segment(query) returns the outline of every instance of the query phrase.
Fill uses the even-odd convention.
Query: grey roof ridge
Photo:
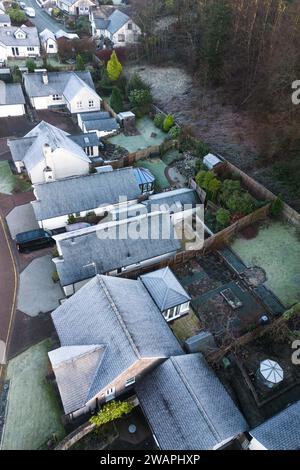
[[[97,94],[95,90],[95,89],[92,88],[85,82],[73,71],[72,71],[71,75],[64,88],[63,93],[64,94],[67,87],[69,83],[72,78],[73,77],[78,80],[81,85],[85,88],[87,88],[93,92],[93,93]]]
[[[85,351],[85,352],[69,358],[69,359],[62,361],[57,365],[53,367],[56,369],[64,365],[74,361],[75,359],[83,357],[91,353],[91,351]],[[104,354],[105,353],[107,346],[103,344],[95,344],[90,346],[95,346],[94,347],[93,352],[97,351],[95,350],[103,349]],[[72,346],[61,346],[59,349],[63,348],[61,347],[65,347],[67,348]],[[81,345],[84,346],[88,346],[90,345]]]
[[[211,430],[212,433],[219,442],[220,438],[222,441],[222,436],[221,436],[209,417],[198,398],[191,386],[188,380],[179,364],[176,362],[174,357],[171,357],[172,364],[173,364],[179,376],[181,377],[182,381],[186,388],[188,393],[190,394],[204,418],[208,426]]]
[[[98,372],[101,366],[108,348],[108,345],[102,345],[104,346],[104,350],[99,362],[91,379],[89,388],[85,397],[85,401],[84,405],[92,398],[89,398],[90,393],[96,378],[98,374]]]
[[[124,322],[122,317],[119,311],[117,306],[114,301],[111,294],[102,277],[98,275],[97,277],[98,281],[104,292],[108,301],[114,312],[131,346],[133,351],[137,358],[137,359],[141,359],[141,355],[125,323]]]

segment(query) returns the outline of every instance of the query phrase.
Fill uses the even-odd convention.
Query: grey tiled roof
[[[191,298],[184,289],[173,273],[170,269],[167,267],[141,276],[141,280],[151,295],[161,312],[174,307],[185,303],[191,300]]]
[[[93,120],[84,121],[84,126],[85,124],[86,131],[95,131],[93,130],[100,131],[113,131],[119,129],[119,126],[120,127],[115,118],[111,118],[107,119],[103,119]]]
[[[0,28],[0,44],[3,44],[7,46],[35,46],[39,47],[40,43],[37,28],[35,27],[20,27],[12,26],[10,27]],[[15,32],[20,29],[27,34],[25,39],[20,39],[15,37]]]
[[[95,112],[91,112],[79,113],[79,114],[81,118],[82,122],[84,122],[92,120],[106,119],[111,117],[110,113],[106,111],[93,111]]]
[[[140,195],[141,191],[135,179],[134,173],[132,168],[126,168],[106,173],[94,174],[85,176],[81,176],[59,180],[49,183],[35,185],[35,190],[38,200],[33,202],[33,207],[37,220],[43,220],[83,211],[93,210],[99,207],[119,203],[119,196],[125,196],[130,200],[136,200]]]
[[[23,139],[9,140],[8,142],[14,161],[18,161],[18,155],[21,155],[23,161],[28,172],[29,172],[39,163],[44,160],[43,147],[46,144],[50,145],[51,149],[54,150],[58,148],[63,148],[71,152],[75,157],[88,162],[90,161],[83,149],[69,138],[69,134],[58,128],[42,120],[38,125],[33,128]]]
[[[298,401],[261,425],[251,431],[250,434],[256,439],[268,450],[300,450],[300,401]]]
[[[107,28],[110,33],[113,34],[115,33],[129,21],[131,19],[126,14],[117,9],[109,16],[109,24]]]
[[[65,90],[68,90],[68,93],[74,93],[82,83],[76,80],[76,79],[71,82],[73,84],[70,90],[68,85],[71,78],[74,78],[74,74],[78,77],[89,87],[94,91],[94,86],[92,78],[90,72],[85,71],[81,72],[77,71],[78,72],[48,72],[48,83],[47,85],[43,83],[42,73],[37,72],[33,73],[24,73],[24,85],[27,93],[29,97],[37,97],[48,96],[53,94],[57,94],[61,96],[64,94]]]
[[[100,275],[125,267],[137,264],[162,255],[174,253],[181,248],[181,244],[175,237],[174,230],[168,214],[152,214],[145,217],[139,217],[119,222],[103,224],[68,235],[63,234],[55,237],[58,241],[62,252],[63,260],[57,259],[56,266],[62,286],[66,286],[95,276],[95,268]],[[158,235],[157,240],[149,237],[133,239],[130,235],[125,239],[127,234],[132,232],[134,227],[139,224],[141,232],[145,229],[150,233],[157,229]],[[163,224],[171,229],[165,238],[162,231]],[[104,179],[112,173],[103,173]]]
[[[25,104],[25,100],[22,89],[21,85],[17,83],[13,84],[7,84],[1,81],[0,82],[0,105],[6,105]]]
[[[62,395],[65,412],[69,413],[82,407],[87,401],[91,399],[124,371],[134,364],[139,358],[166,358],[183,352],[178,342],[141,282],[137,281],[103,276],[98,276],[93,279],[51,314],[62,348],[76,346],[92,346],[95,351],[95,345],[105,345],[103,352],[93,363],[90,357],[84,357],[77,367],[78,351],[74,350],[74,374],[72,378],[72,367],[59,370],[58,386]],[[65,353],[58,349],[54,356],[64,357]],[[51,352],[50,359],[55,361]],[[83,367],[86,360],[87,370]]]
[[[248,425],[223,386],[201,354],[193,354],[171,358],[159,366],[145,378],[136,384],[136,390],[139,401],[162,450],[211,450],[225,440],[235,437],[242,432],[247,431]]]
[[[106,30],[108,27],[110,23],[110,21],[109,20],[104,18],[94,17],[94,22],[97,29],[102,30]]]
[[[91,146],[98,146],[99,144],[99,139],[96,133],[81,133],[83,134],[74,135],[70,135],[69,138],[74,142],[84,148]]]
[[[173,205],[179,202],[183,205],[190,205],[194,207],[198,204],[200,204],[199,198],[196,192],[193,189],[183,188],[182,189],[170,191],[164,192],[166,193],[157,194],[150,196],[148,200],[144,201],[143,204],[147,207],[148,211],[153,211],[153,207],[155,210],[155,206],[162,208],[162,206],[168,205],[171,209]]]
[[[0,23],[10,24],[11,22],[9,15],[4,14],[0,14]]]

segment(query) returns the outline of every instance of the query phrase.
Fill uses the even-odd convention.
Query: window
[[[118,34],[118,42],[125,42],[125,34]]]
[[[61,99],[61,97],[57,94],[53,94],[52,97],[53,101],[57,101]]]
[[[128,30],[132,30],[133,28],[133,27],[132,23],[128,23]]]
[[[27,47],[27,51],[34,51],[34,47]]]
[[[110,387],[112,388],[107,389],[105,393],[106,402],[107,402],[114,399],[115,397],[115,387]]]
[[[77,103],[77,107],[78,109],[82,108],[82,101],[78,101]]]
[[[131,378],[127,380],[126,379],[125,387],[128,387],[133,385],[134,383],[135,385],[135,377]]]
[[[187,302],[183,304],[180,306],[180,312],[185,312],[189,310],[189,302]]]
[[[94,106],[94,101],[93,100],[89,100],[88,104],[89,108],[93,108]]]
[[[49,49],[55,48],[54,47],[54,45],[52,44],[50,44],[48,45]]]

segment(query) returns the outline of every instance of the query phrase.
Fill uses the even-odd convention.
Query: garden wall
[[[111,107],[107,101],[106,100],[102,100],[104,101],[102,102],[104,110],[108,112],[112,115],[113,118],[117,119],[118,115]]]

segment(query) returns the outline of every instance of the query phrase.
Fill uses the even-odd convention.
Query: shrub
[[[79,54],[77,54],[76,59],[76,70],[79,71],[84,71],[85,69],[85,62],[81,55]]]
[[[120,418],[125,415],[129,414],[134,408],[133,404],[127,402],[115,401],[111,401],[103,406],[101,410],[94,416],[90,418],[90,423],[95,425],[98,428],[105,424],[116,420]]]
[[[154,121],[154,125],[158,128],[162,129],[164,121],[164,119],[165,119],[163,114],[157,114],[156,116],[155,114]]]
[[[229,198],[226,202],[226,205],[229,210],[233,213],[241,213],[246,215],[252,213],[255,208],[255,201],[249,193],[245,192],[234,192]]]
[[[284,207],[284,203],[281,196],[279,195],[277,198],[272,201],[270,212],[272,217],[279,217],[282,213]]]
[[[54,283],[60,282],[59,281],[59,276],[57,271],[54,271],[52,274],[52,279]]]
[[[54,18],[58,18],[62,16],[62,13],[60,9],[55,7],[55,8],[52,9],[51,14]]]
[[[151,91],[151,87],[136,73],[134,73],[130,78],[130,79],[127,85],[127,95],[129,96],[132,91],[135,90],[146,90],[149,92]]]
[[[221,228],[226,228],[228,225],[229,227],[231,215],[229,211],[225,209],[222,208],[218,210],[216,214],[216,220],[218,224]]]
[[[202,158],[208,154],[210,153],[211,149],[209,145],[201,141],[196,141],[195,146],[195,151],[197,156],[201,158]]]
[[[113,81],[117,81],[119,78],[122,72],[123,67],[118,58],[115,51],[113,51],[109,60],[107,64],[107,71],[109,78]]]
[[[129,100],[132,106],[137,107],[141,107],[152,104],[152,97],[151,93],[147,90],[134,90],[132,91],[131,91],[129,96]]]
[[[27,59],[25,64],[28,69],[28,71],[32,73],[36,68],[36,64],[33,59]]]
[[[167,133],[171,130],[170,129],[174,126],[174,117],[172,115],[168,115],[164,120],[163,125],[163,131]]]
[[[196,183],[203,189],[207,192],[208,197],[214,201],[216,200],[218,193],[221,188],[222,184],[221,181],[216,178],[215,174],[211,171],[209,171],[201,170],[197,175],[195,179],[196,179]]]
[[[112,91],[112,94],[110,100],[110,105],[112,108],[117,114],[123,111],[123,98],[120,89],[116,87],[114,87]]]
[[[169,133],[168,133],[171,139],[175,140],[179,138],[181,130],[180,127],[176,126],[174,126],[170,129]]]
[[[223,182],[221,190],[221,197],[222,201],[226,203],[226,202],[233,193],[242,191],[240,181],[236,180],[228,179]]]
[[[27,21],[27,18],[25,14],[20,8],[17,4],[15,7],[12,7],[7,10],[8,13],[10,17],[12,23],[17,25],[21,25]]]
[[[68,217],[67,222],[67,224],[74,224],[76,221],[76,216],[75,218],[74,214],[70,214]]]

